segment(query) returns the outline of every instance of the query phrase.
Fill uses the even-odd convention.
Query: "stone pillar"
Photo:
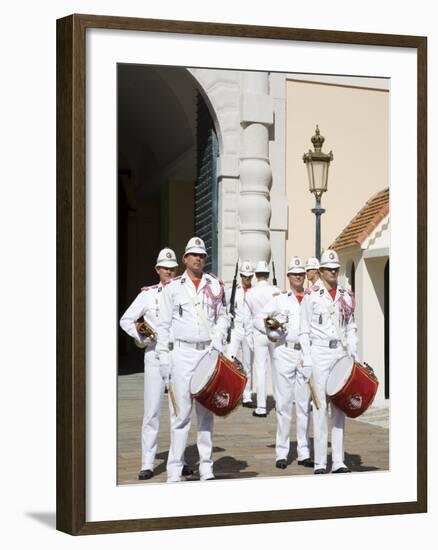
[[[240,71],[234,71],[207,69],[190,69],[191,74],[195,77],[205,94],[205,98],[210,107],[218,138],[220,154],[218,158],[217,173],[219,186],[218,207],[218,275],[227,285],[231,285],[238,254],[237,248],[238,238],[238,216],[239,168],[240,130]]]
[[[240,182],[240,189],[238,211],[240,224],[239,233],[239,260],[249,260],[254,264],[260,260],[270,261],[271,255],[271,250],[269,238],[269,226],[271,215],[271,208],[269,194],[272,182],[272,172],[269,160],[269,129],[273,122],[273,105],[272,100],[269,96],[269,75],[265,72],[244,72],[242,78],[241,115]]]

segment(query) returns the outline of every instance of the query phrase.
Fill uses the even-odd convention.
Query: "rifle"
[[[236,262],[235,272],[232,285],[232,289],[230,299],[230,309],[231,321],[227,333],[227,342],[229,345],[231,338],[231,331],[234,327],[235,309],[235,300],[237,285],[238,266],[238,262]]]
[[[272,261],[273,277],[273,285],[276,286],[277,286],[277,282],[276,278],[275,267],[274,261]]]

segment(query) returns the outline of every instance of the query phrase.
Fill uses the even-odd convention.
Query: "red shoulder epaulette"
[[[312,291],[316,291],[320,290],[320,286],[318,285],[313,285],[311,288]]]
[[[146,287],[142,287],[141,290],[142,291],[147,291],[154,288],[158,288],[158,284],[154,285],[151,285]]]

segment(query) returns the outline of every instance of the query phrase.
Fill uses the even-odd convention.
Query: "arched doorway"
[[[217,267],[217,195],[216,158],[218,154],[218,141],[210,111],[201,93],[200,85],[186,68],[176,67],[133,65],[119,64],[117,77],[118,89],[117,99],[118,131],[117,139],[118,157],[118,307],[117,314],[119,318],[142,288],[158,282],[154,268],[158,251],[166,245],[175,250],[180,266],[180,274],[184,269],[181,259],[188,239],[196,234],[205,240],[209,254],[207,269],[214,271]],[[119,372],[130,372],[142,369],[142,357],[128,336],[119,330],[119,357],[124,356],[126,360],[119,362]]]

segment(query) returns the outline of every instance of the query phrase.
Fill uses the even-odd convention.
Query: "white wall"
[[[361,301],[365,304],[362,308],[362,327],[360,345],[360,354],[361,358],[372,366],[380,382],[379,388],[375,400],[375,405],[381,405],[384,400],[384,288],[384,269],[387,258],[373,258],[360,262],[363,269],[362,276]],[[393,367],[392,372],[397,371]]]
[[[385,256],[365,259],[362,255],[363,251],[357,246],[340,251],[339,256],[341,264],[340,279],[341,283],[351,288],[351,264],[353,260],[355,267],[355,283],[356,311],[355,316],[358,332],[359,343],[358,348],[360,360],[369,363],[373,368],[380,383],[375,399],[374,404],[379,406],[385,404],[384,390],[385,386],[384,381],[384,359],[385,355],[384,328],[384,269],[388,258]],[[392,371],[396,371],[395,365]]]
[[[3,260],[2,265],[2,397],[0,401],[2,424],[2,543],[5,548],[96,548],[104,544],[106,548],[176,548],[271,547],[279,541],[287,541],[287,546],[339,548],[340,536],[356,549],[410,548],[437,531],[437,469],[430,471],[430,513],[426,515],[389,516],[373,518],[220,528],[86,537],[75,539],[54,531],[55,489],[55,132],[55,19],[74,12],[224,22],[390,33],[429,35],[430,120],[436,120],[438,30],[429,3],[422,0],[399,7],[400,3],[371,0],[361,9],[344,0],[330,3],[315,0],[312,5],[279,1],[248,3],[224,0],[219,4],[191,0],[158,2],[78,0],[47,3],[35,3],[18,1],[3,6],[2,51],[2,146],[3,155],[0,212]],[[437,216],[431,219],[430,235],[431,253],[436,250]],[[436,429],[430,429],[429,456],[436,456],[438,450]],[[430,369],[429,388],[438,387],[437,369]],[[429,204],[437,204],[438,188],[430,186]],[[430,127],[430,151],[438,147],[436,132]],[[430,418],[436,418],[438,413],[437,400],[430,399]],[[437,294],[430,292],[430,311],[438,310]],[[430,162],[429,181],[436,181],[438,174]],[[432,272],[437,271],[436,259],[431,255]],[[436,315],[430,315],[431,323],[436,329]],[[30,326],[23,319],[32,319]]]

